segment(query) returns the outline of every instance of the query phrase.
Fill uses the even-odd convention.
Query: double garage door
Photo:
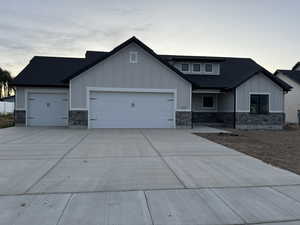
[[[27,125],[30,126],[68,126],[68,98],[66,93],[28,93],[27,104]]]
[[[92,128],[174,128],[174,95],[171,93],[143,93],[121,92],[95,92],[90,92],[89,107],[89,127]]]
[[[99,92],[91,91],[89,99],[89,114],[88,118],[89,122],[89,128],[171,128],[175,127],[175,123],[174,119],[175,115],[174,110],[174,94],[170,93],[144,93],[122,92]],[[68,126],[68,96],[64,93],[29,93],[27,101],[28,106],[27,113],[27,126]]]

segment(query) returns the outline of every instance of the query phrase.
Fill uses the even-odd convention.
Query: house
[[[84,58],[33,57],[31,61],[12,82],[16,89],[16,106],[15,117],[16,123],[29,126],[59,126],[101,128],[161,128],[190,127],[195,125],[221,123],[227,126],[245,129],[262,128],[281,129],[284,123],[284,95],[291,87],[249,58],[210,57],[170,55],[159,55],[134,36],[109,52],[103,52],[87,51]]]
[[[299,124],[300,122],[298,117],[298,113],[300,113],[300,63],[299,61],[292,69],[293,70],[278,70],[275,72],[275,76],[276,76],[284,81],[293,87],[291,91],[285,95],[285,104],[286,122],[289,123],[294,123]]]

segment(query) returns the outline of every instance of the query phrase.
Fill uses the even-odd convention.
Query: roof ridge
[[[211,56],[205,55],[207,56],[201,55],[191,55],[177,54],[179,55],[171,54],[159,54],[159,53],[156,55],[167,57],[201,57],[206,58],[204,57],[210,58],[214,58],[231,59],[246,59],[253,60],[252,58],[248,57],[236,57],[228,56],[230,57],[224,56]],[[91,52],[98,53],[96,52],[103,53],[108,53],[111,51],[106,51],[90,50],[86,50],[86,52]]]
[[[229,56],[231,57],[223,56],[209,56],[205,55],[207,56],[199,55],[183,55],[179,54],[181,55],[167,54],[158,54],[159,56],[172,57],[201,57],[206,58],[204,57],[211,58],[216,58],[231,59],[248,59],[253,60],[252,58],[248,57],[233,57]]]
[[[61,56],[63,57],[57,56],[32,56],[34,57],[30,60],[37,58],[51,58],[55,59],[53,58],[58,59],[76,59],[74,60],[79,59],[84,59],[86,58],[72,57],[65,57]]]

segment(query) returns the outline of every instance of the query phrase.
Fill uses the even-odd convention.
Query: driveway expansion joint
[[[62,211],[56,224],[57,225],[59,225],[64,214],[70,202],[73,197],[73,193],[72,195],[71,193]]]
[[[300,201],[292,196],[287,194],[280,190],[276,189],[276,187],[281,187],[279,186],[271,186],[270,188],[275,191],[283,195],[284,196],[289,198],[299,203],[300,203]],[[286,187],[292,186],[294,185],[290,185]]]
[[[66,152],[60,157],[52,167],[45,172],[45,174],[44,174],[35,182],[24,192],[27,193],[37,184],[53,170],[65,157],[81,143],[90,133],[88,133],[82,137],[79,141],[79,142],[75,144]]]
[[[244,222],[244,224],[247,224],[246,220],[235,210],[220,196],[211,188],[210,190],[214,193],[215,196],[229,208],[232,212]]]
[[[145,191],[143,191],[143,192],[145,199],[147,207],[147,209],[149,213],[152,225],[155,225],[154,221],[151,211],[150,207],[151,209],[150,204],[148,198]]]
[[[184,183],[175,172],[169,165],[162,155],[161,154],[152,143],[150,139],[143,133],[142,129],[139,129],[139,130],[142,135],[147,141],[152,148],[157,154],[162,161],[164,162],[167,167],[172,173],[184,188],[188,188],[187,187]]]

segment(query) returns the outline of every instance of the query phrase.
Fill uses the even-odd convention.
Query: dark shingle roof
[[[292,80],[298,83],[299,85],[300,83],[300,71],[292,70],[278,70],[275,72],[275,76],[278,72],[280,72]]]
[[[231,89],[238,86],[245,81],[250,78],[258,72],[262,72],[285,90],[289,90],[291,87],[283,81],[273,75],[250,58],[244,58],[222,57],[200,56],[171,55],[159,55],[162,59],[168,62],[173,61],[177,61],[184,62],[182,61],[213,62],[218,62],[220,65],[220,75],[206,75],[184,74],[182,76],[193,84],[195,88],[212,88]],[[104,52],[94,51],[90,53],[96,58],[97,56],[101,58]]]
[[[120,50],[132,43],[135,43],[163,64],[171,70],[180,76],[184,78],[183,73],[176,68],[171,65],[154,52],[154,51],[134,36],[133,37],[122,43],[106,54],[102,54],[104,53],[100,51],[99,58],[96,57],[94,58],[84,66],[66,79],[63,81],[67,81],[75,77],[102,61],[118,52]]]
[[[247,58],[214,57],[202,56],[163,55],[158,55],[150,48],[136,38],[132,37],[109,52],[86,51],[86,59],[80,58],[69,58],[47,57],[42,57],[38,56],[33,58],[20,74],[13,80],[12,84],[18,86],[45,86],[68,87],[68,81],[93,66],[119,51],[121,49],[133,42],[137,44],[167,67],[188,81],[192,83],[194,88],[212,88],[231,89],[238,86],[259,72],[263,72],[267,76],[285,90],[289,90],[291,87],[287,84],[266,70],[251,59]],[[198,75],[184,74],[169,63],[176,61],[199,61],[203,62],[207,61],[220,63],[220,75]]]
[[[64,79],[69,76],[76,71],[86,64],[86,60],[82,58],[72,58],[52,57],[36,56],[31,59],[30,63],[26,66],[12,82],[13,85],[20,86],[40,86],[47,87],[45,86],[62,87],[66,87],[69,85],[63,82]]]
[[[86,59],[91,60],[89,61],[95,60],[99,58],[103,57],[109,52],[101,51],[86,51],[85,56]]]
[[[300,61],[298,62],[293,66],[292,70],[295,70],[297,66],[298,67],[300,65]]]
[[[160,56],[169,61],[199,61],[203,62],[207,61],[212,62],[218,62],[220,65],[220,75],[205,75],[185,74],[184,77],[192,83],[195,88],[205,88],[230,89],[234,88],[238,86],[256,74],[260,72],[264,74],[276,83],[285,90],[290,90],[291,87],[286,83],[280,79],[274,76],[268,71],[251,59],[249,58],[218,57],[196,56],[184,56],[162,55]]]

